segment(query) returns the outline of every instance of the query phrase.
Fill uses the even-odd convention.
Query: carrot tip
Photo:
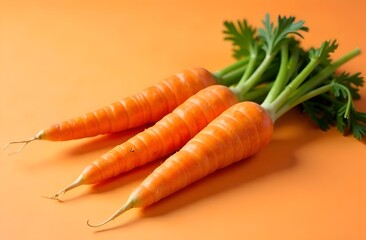
[[[16,144],[22,144],[20,148],[16,151],[8,154],[11,155],[18,153],[24,149],[26,145],[30,144],[29,143],[34,141],[37,140],[41,139],[42,135],[43,135],[43,131],[40,131],[37,135],[32,138],[27,140],[17,141],[10,142],[6,144],[5,145],[3,148],[4,151],[9,145]]]
[[[83,175],[80,175],[74,182],[67,187],[61,190],[55,194],[49,197],[45,197],[49,199],[61,201],[60,198],[62,196],[67,192],[72,189],[78,186],[82,185],[84,180]]]
[[[90,224],[90,222],[91,221],[87,220],[87,225],[90,227],[98,227],[102,226],[118,217],[120,215],[130,209],[133,208],[135,201],[130,199],[127,202],[111,216],[105,220],[98,224]]]
[[[4,151],[9,145],[22,143],[22,146],[16,151],[8,154],[8,155],[12,155],[18,153],[24,149],[24,147],[32,141],[36,139],[31,139],[29,140],[23,141],[19,141],[11,142],[7,143],[3,148]]]
[[[66,191],[61,191],[51,196],[41,196],[52,200],[54,200],[61,201],[60,196],[64,194],[65,192]]]
[[[88,218],[87,223],[87,224],[90,228],[91,227],[95,228],[93,227],[99,227],[113,220],[114,219],[107,219],[107,220],[102,222],[98,224],[93,225],[95,224],[90,224],[90,220]]]

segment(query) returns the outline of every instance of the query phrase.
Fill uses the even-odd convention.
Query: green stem
[[[242,77],[239,82],[239,83],[247,81],[247,80],[253,72],[255,68],[257,59],[257,51],[256,49],[251,53],[247,67]]]
[[[274,114],[288,99],[299,86],[311,73],[318,65],[320,61],[316,58],[312,58],[305,68],[293,79],[276,99],[272,103],[268,104],[263,104],[264,107]],[[277,117],[271,116],[275,119]]]
[[[244,96],[243,101],[254,101],[259,102],[258,99],[263,98],[269,92],[272,87],[274,82],[270,82],[262,86],[258,87],[254,89],[249,92]]]
[[[334,83],[318,87],[321,84],[342,65],[361,53],[360,49],[357,48],[351,51],[344,55],[340,58],[314,76],[301,86],[297,87],[303,82],[296,78],[291,82],[277,99],[273,103],[269,104],[262,104],[263,107],[269,111],[272,118],[275,121],[281,116],[288,111],[299,104],[308,100],[313,97],[326,92],[329,91]],[[308,65],[316,65],[311,61],[298,76],[302,75],[305,70],[309,72]],[[296,81],[300,81],[297,84]],[[317,66],[313,66],[314,68]],[[295,82],[295,84],[291,84]]]
[[[227,73],[219,79],[221,80],[219,81],[217,80],[217,82],[222,84],[226,86],[230,86],[237,83],[244,73],[247,67],[248,66],[244,65],[242,66],[237,68],[232,70],[232,71]],[[216,80],[217,78],[216,76]]]
[[[347,94],[347,105],[344,115],[345,118],[349,118],[350,110],[351,106],[353,105],[352,100],[352,95],[349,89],[350,88],[348,88],[343,85],[333,82],[333,85],[337,85],[338,87],[343,89]]]
[[[238,69],[243,67],[243,66],[247,65],[248,61],[248,58],[244,58],[222,69],[217,71],[213,74],[217,80],[219,84],[225,84],[225,75],[229,74],[234,71]]]
[[[353,50],[342,56],[342,57],[335,61],[330,65],[326,67],[320,72],[313,77],[308,81],[301,86],[295,91],[291,97],[291,99],[296,99],[302,95],[302,94],[307,92],[323,83],[336,69],[361,53],[361,49],[357,48]]]
[[[283,90],[283,89],[289,81],[290,79],[293,75],[298,69],[301,65],[303,61],[303,59],[299,59],[300,55],[300,49],[297,47],[293,47],[292,51],[291,52],[291,56],[289,62],[288,62],[286,79],[283,84],[281,91]]]
[[[328,84],[328,85],[323,86],[313,90],[302,96],[292,103],[286,104],[276,111],[274,121],[275,121],[279,118],[284,114],[293,108],[302,103],[314,97],[327,92],[331,90],[332,84]]]
[[[267,104],[273,101],[278,95],[282,90],[286,83],[287,76],[288,58],[288,45],[286,42],[281,48],[281,62],[279,71],[275,80],[273,86],[269,92],[263,104]]]
[[[237,93],[238,93],[239,99],[242,99],[243,96],[258,83],[262,75],[266,70],[268,66],[269,66],[275,55],[274,53],[272,54],[267,54],[263,61],[259,66],[253,73],[246,81],[240,81],[236,87],[234,87],[233,91]]]

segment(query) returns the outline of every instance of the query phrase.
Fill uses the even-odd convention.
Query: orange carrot
[[[19,149],[19,151],[27,144],[35,140],[40,140],[61,141],[89,137],[107,133],[116,132],[132,128],[157,121],[170,112],[187,99],[205,87],[216,84],[216,80],[210,72],[203,68],[193,68],[176,74],[159,83],[136,94],[92,112],[87,113],[83,115],[51,126],[38,132],[34,137],[28,140],[8,143],[24,143],[23,147]]]
[[[196,181],[217,170],[245,158],[253,155],[270,142],[273,130],[273,124],[272,120],[266,111],[259,105],[253,102],[241,102],[231,107],[225,111],[208,125],[185,145],[180,151],[172,155],[142,182],[132,193],[123,207],[106,220],[99,224],[93,225],[88,222],[88,226],[100,226],[114,219],[127,210],[132,208],[148,206]]]
[[[225,110],[239,101],[235,94],[227,87],[220,85],[213,85],[202,90],[191,97],[169,114],[164,117],[153,126],[138,134],[108,152],[97,159],[85,168],[80,175],[71,185],[60,191],[51,197],[53,199],[58,199],[60,195],[82,184],[92,184],[97,183],[137,167],[166,156],[175,152],[207,125],[211,121],[218,116]]]

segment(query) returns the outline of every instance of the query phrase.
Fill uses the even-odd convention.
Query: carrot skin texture
[[[197,67],[180,72],[136,94],[92,112],[87,113],[81,116],[59,123],[53,125],[41,131],[40,131],[38,139],[54,141],[61,141],[84,138],[129,129],[158,121],[164,116],[169,113],[188,98],[204,88],[212,85],[217,84],[215,79],[211,73],[206,69]]]
[[[231,106],[239,102],[238,98],[229,88],[219,85],[213,85],[202,90],[187,100],[151,127],[129,139],[125,142],[117,146],[110,151],[98,158],[86,167],[81,174],[84,184],[90,184],[97,183],[147,163],[169,155],[175,152],[224,111]]]
[[[271,141],[273,130],[273,123],[267,112],[258,104],[251,102],[243,102],[234,105],[224,112],[193,138],[178,152],[172,155],[162,164],[151,173],[131,194],[128,202],[133,203],[133,207],[146,207],[198,180],[217,170],[253,155],[259,151]]]

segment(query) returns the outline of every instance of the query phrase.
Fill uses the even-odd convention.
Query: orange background
[[[115,211],[126,199],[130,191],[159,163],[154,163],[96,186],[83,186],[65,195],[63,203],[44,199],[41,195],[50,195],[71,182],[86,164],[136,132],[137,129],[114,135],[66,142],[34,142],[19,154],[8,156],[15,146],[0,152],[0,239],[236,239],[348,239],[357,240],[366,239],[366,145],[350,137],[343,137],[335,129],[325,132],[318,130],[313,123],[296,111],[292,111],[276,124],[274,138],[270,145],[256,156],[218,172],[148,208],[131,210],[110,224],[98,229],[86,227],[86,219],[97,222]],[[339,56],[356,47],[366,50],[365,1],[321,1],[317,0],[297,1],[237,1],[231,0],[217,1],[53,1],[1,1],[0,102],[0,144],[33,136],[37,131],[55,122],[70,118],[113,102],[150,85],[182,69],[194,66],[202,66],[213,71],[232,63],[230,44],[222,40],[223,21],[246,18],[257,27],[267,11],[274,17],[280,14],[293,15],[306,21],[311,31],[305,35],[304,46],[317,46],[324,40],[336,38],[340,46],[335,56]],[[343,66],[346,71],[361,71],[365,77],[366,54]],[[365,100],[355,103],[360,110],[366,111],[366,104]],[[364,87],[361,93],[366,100],[366,92]]]

